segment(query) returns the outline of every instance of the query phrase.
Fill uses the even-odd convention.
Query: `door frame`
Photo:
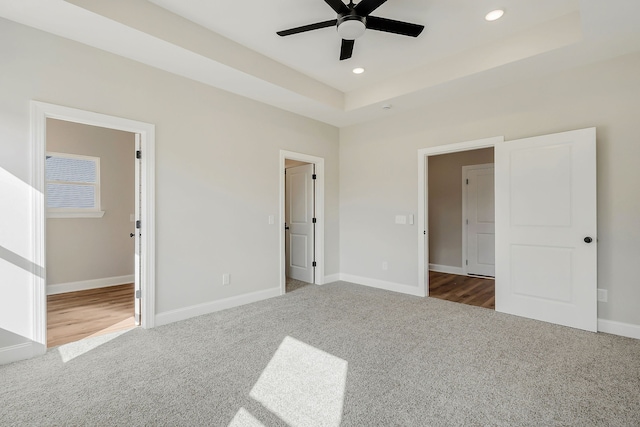
[[[32,202],[34,221],[32,225],[33,247],[33,258],[35,265],[39,265],[46,271],[46,217],[45,184],[46,122],[48,118],[130,132],[140,135],[142,156],[141,167],[141,232],[140,275],[142,314],[141,324],[142,328],[152,328],[155,324],[155,125],[147,123],[38,101],[31,101],[30,127],[32,178],[34,188]],[[46,351],[47,305],[46,274],[42,278],[34,274],[32,284],[34,304],[32,323],[34,341],[42,345],[43,352]]]
[[[472,170],[477,170],[494,168],[495,163],[484,163],[486,164],[467,165],[462,167],[462,243],[462,267],[464,275],[468,275],[468,266],[465,261],[467,259],[467,240],[468,228],[466,223],[467,213],[467,189],[468,187],[465,182],[468,172]],[[495,185],[494,187],[494,194],[495,192]]]
[[[315,207],[316,223],[314,241],[314,246],[316,266],[314,277],[314,284],[319,285],[323,285],[325,268],[324,257],[324,228],[325,224],[324,213],[324,189],[325,185],[324,162],[324,158],[306,154],[283,150],[280,150],[279,157],[279,210],[278,231],[279,245],[280,295],[286,294],[286,266],[284,225],[285,221],[285,159],[294,160],[314,164],[315,166],[316,181],[315,186]]]
[[[429,275],[425,273],[425,267],[429,267],[427,261],[429,244],[428,223],[428,157],[436,155],[480,149],[493,147],[497,144],[504,142],[504,135],[487,138],[420,149],[418,151],[418,226],[417,230],[418,250],[418,285],[420,296],[429,296]]]

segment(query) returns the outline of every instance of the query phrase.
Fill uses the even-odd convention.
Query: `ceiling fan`
[[[369,15],[388,0],[363,0],[356,4],[351,0],[348,5],[339,0],[323,0],[338,14],[336,19],[316,23],[276,32],[281,36],[286,36],[328,27],[337,26],[337,31],[342,40],[340,60],[351,58],[355,41],[359,37],[363,35],[366,29],[388,32],[407,36],[416,37],[423,31],[424,26],[410,23],[372,16]]]

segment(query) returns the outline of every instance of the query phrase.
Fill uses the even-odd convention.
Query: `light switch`
[[[414,224],[414,214],[413,216],[412,214],[408,216],[409,224],[412,225]]]
[[[395,219],[395,223],[405,225],[407,222],[407,217],[404,215],[396,215]]]

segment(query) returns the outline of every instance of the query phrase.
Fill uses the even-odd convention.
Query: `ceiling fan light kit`
[[[363,35],[367,29],[413,37],[417,37],[424,29],[423,25],[372,16],[369,15],[388,0],[362,0],[357,5],[351,0],[348,5],[339,0],[324,0],[337,14],[336,19],[316,23],[277,32],[279,36],[286,36],[328,27],[336,26],[338,33],[342,40],[340,60],[351,59],[355,40]]]
[[[337,20],[337,31],[342,39],[350,40],[354,40],[360,37],[365,34],[366,28],[366,18],[355,15],[348,15],[342,17]]]

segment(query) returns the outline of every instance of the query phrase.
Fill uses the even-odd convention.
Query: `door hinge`
[[[316,174],[312,174],[312,179],[315,180],[316,180],[317,176]]]
[[[468,260],[466,260],[466,265],[468,265]]]
[[[137,159],[141,159],[141,152],[142,151],[138,150],[136,152],[136,157]]]
[[[141,228],[141,222],[142,221],[138,220],[136,222],[136,228],[139,229]]]
[[[466,219],[466,223],[468,226],[469,222],[468,219]]]
[[[466,185],[470,184],[469,183],[469,179],[466,179]]]
[[[136,290],[135,293],[135,297],[136,299],[140,299],[141,297],[141,292],[140,290]]]
[[[316,261],[313,261],[312,263],[312,267],[316,267],[317,265]]]
[[[312,218],[312,223],[316,224],[315,223],[317,222],[317,219],[316,218]]]

